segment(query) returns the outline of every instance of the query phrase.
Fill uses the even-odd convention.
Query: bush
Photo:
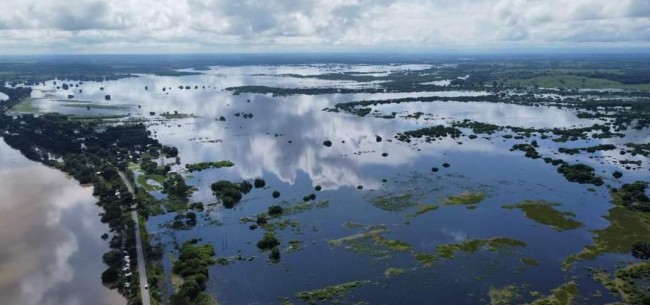
[[[264,237],[259,241],[258,240],[257,247],[261,250],[268,250],[277,247],[280,243],[276,237],[271,233],[265,233]]]
[[[279,215],[283,213],[283,209],[282,207],[277,205],[273,205],[268,208],[268,214],[271,216]]]
[[[264,182],[266,181],[260,178],[256,178],[254,181],[254,184],[255,188],[261,188],[265,187],[266,183]]]
[[[273,198],[277,198],[281,196],[279,195],[281,195],[279,191],[276,190],[272,192],[272,196]]]

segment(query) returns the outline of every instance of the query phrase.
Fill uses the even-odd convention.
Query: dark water
[[[169,214],[150,218],[148,225],[155,238],[173,255],[175,245],[191,238],[199,238],[213,245],[219,257],[243,256],[254,260],[212,267],[207,291],[224,304],[278,304],[280,296],[291,297],[297,292],[358,280],[371,280],[372,284],[357,289],[351,298],[375,304],[488,304],[488,288],[527,283],[532,289],[546,293],[576,275],[587,304],[608,302],[608,296],[592,300],[590,296],[598,287],[582,273],[582,264],[565,273],[560,268],[560,262],[592,242],[591,230],[603,228],[608,222],[602,218],[611,206],[606,189],[568,183],[553,167],[539,160],[525,159],[522,152],[510,152],[509,148],[523,140],[503,139],[500,134],[485,138],[405,144],[392,139],[396,133],[434,124],[447,124],[454,120],[470,119],[493,124],[527,127],[557,127],[590,126],[595,121],[578,119],[573,110],[503,104],[438,102],[376,106],[383,113],[426,112],[422,119],[384,119],[321,111],[339,102],[430,95],[480,95],[484,92],[463,92],[384,94],[341,94],[281,97],[245,94],[234,96],[222,88],[239,85],[263,85],[283,87],[363,87],[371,84],[290,78],[279,74],[314,74],[355,67],[303,66],[217,68],[199,76],[173,77],[144,76],[102,83],[86,83],[80,86],[85,92],[74,97],[100,105],[130,107],[126,109],[87,109],[61,106],[56,97],[67,93],[52,91],[52,83],[40,87],[47,99],[38,100],[43,109],[84,115],[131,113],[136,120],[144,120],[161,143],[178,147],[182,163],[175,170],[183,172],[183,164],[204,161],[232,160],[236,166],[186,175],[189,182],[198,188],[191,199],[209,204],[217,202],[210,190],[210,184],[221,179],[237,180],[263,177],[267,188],[252,190],[236,208],[228,211],[213,205],[203,214],[198,226],[188,231],[172,231],[165,226],[175,215]],[[262,230],[252,231],[239,220],[265,211],[272,204],[290,205],[302,202],[303,196],[315,193],[318,200],[329,200],[329,206],[285,217],[300,223],[297,227],[276,231],[285,250],[290,240],[300,240],[304,249],[296,252],[283,251],[281,263],[271,265],[254,244],[264,235]],[[415,249],[411,252],[394,252],[387,258],[379,259],[330,245],[327,241],[359,233],[359,229],[344,228],[346,222],[386,226],[384,237],[409,243]],[[414,258],[414,253],[435,253],[436,245],[506,236],[525,242],[527,246],[508,251],[481,250],[472,254],[459,254],[455,259],[442,260],[430,267],[420,266]],[[524,200],[542,200],[559,203],[559,210],[573,213],[585,226],[574,230],[559,232],[526,218],[520,211],[506,210],[502,206]],[[370,203],[379,194],[415,193],[418,203],[439,204],[440,209],[410,218],[413,210],[395,212],[380,210]],[[567,160],[583,162],[607,173],[617,170],[625,172],[624,182],[647,177],[647,170],[626,170],[614,162],[620,158],[617,151],[596,153],[594,160],[584,156],[561,156]],[[441,204],[445,198],[468,190],[485,192],[488,197],[475,209]],[[578,147],[623,142],[619,139],[588,140],[562,144],[534,137],[544,155],[560,146]],[[166,120],[147,114],[166,112],[192,114],[192,118]],[[609,267],[626,256],[608,255],[589,264]],[[631,133],[626,140],[650,141],[647,130]],[[383,272],[388,268],[404,268],[405,274],[387,278]],[[521,258],[534,258],[541,264],[536,267],[522,266]],[[359,71],[383,73],[386,67],[364,66]],[[240,112],[254,114],[252,119],[233,116]],[[280,199],[270,197],[273,190],[281,191]],[[179,85],[193,86],[191,90],[178,90]],[[332,140],[332,147],[322,146],[324,140]],[[110,102],[102,98],[109,92],[113,96]],[[442,168],[437,174],[430,171],[433,166]],[[607,184],[619,185],[616,181],[605,178]],[[443,162],[450,162],[451,168],[442,169]],[[314,192],[316,185],[322,186],[323,191]],[[167,255],[167,273],[171,269]],[[163,93],[162,87],[174,89]],[[222,115],[226,122],[216,121]],[[377,143],[375,136],[385,139]]]
[[[91,188],[79,186],[77,182],[58,171],[28,160],[19,153],[0,141],[0,211],[0,276],[0,304],[13,305],[72,305],[95,304],[113,305],[124,304],[125,300],[117,292],[107,289],[102,285],[100,277],[105,268],[101,258],[102,254],[108,250],[107,242],[100,239],[100,235],[108,231],[108,227],[99,221],[100,208],[96,206]]]

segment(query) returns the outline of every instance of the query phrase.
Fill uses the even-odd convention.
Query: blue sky
[[[0,54],[85,53],[170,53],[281,52],[394,51],[441,51],[528,50],[549,49],[614,50],[644,49],[650,47],[650,0],[322,0],[290,0],[282,1],[260,0],[118,0],[108,1],[86,0],[0,0]]]

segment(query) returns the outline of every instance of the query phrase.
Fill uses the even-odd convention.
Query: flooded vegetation
[[[6,150],[40,168],[73,178],[80,184],[93,186],[86,205],[94,207],[96,261],[106,263],[93,273],[94,282],[116,290],[131,304],[139,304],[142,291],[136,275],[136,228],[140,229],[146,263],[148,291],[157,304],[430,304],[432,294],[440,304],[645,304],[648,298],[646,261],[650,256],[650,200],[648,196],[648,157],[650,150],[650,97],[646,83],[628,83],[640,75],[628,58],[576,59],[550,62],[533,59],[476,58],[469,60],[416,57],[376,58],[260,59],[253,56],[235,60],[227,57],[181,60],[119,69],[101,61],[81,75],[60,64],[47,73],[37,73],[40,67],[7,68],[2,84],[0,128]],[[605,61],[610,60],[630,69],[621,70]],[[113,292],[104,287],[94,295]],[[4,181],[17,180],[10,174]]]

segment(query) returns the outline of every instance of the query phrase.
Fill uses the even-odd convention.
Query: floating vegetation
[[[361,286],[366,285],[372,283],[369,281],[355,281],[336,285],[330,286],[324,288],[307,291],[302,291],[295,294],[295,297],[309,304],[316,304],[319,302],[327,301],[331,301],[331,303],[341,303],[336,301],[348,296],[355,289]]]
[[[516,285],[509,285],[499,288],[490,286],[488,294],[490,301],[489,305],[510,305],[521,304],[523,299],[522,293],[525,287],[521,285]]]
[[[384,275],[386,278],[390,278],[395,276],[404,274],[405,272],[406,271],[402,268],[398,268],[390,267],[384,271]]]
[[[285,252],[296,252],[302,250],[304,247],[301,241],[293,240],[291,241],[289,241],[289,245],[286,249]]]
[[[486,239],[473,239],[462,243],[438,245],[436,251],[437,255],[442,258],[449,259],[454,259],[456,252],[464,252],[473,253],[483,248],[487,249],[491,251],[495,251],[504,248],[523,247],[527,244],[519,240],[502,237],[496,237],[498,238]]]
[[[522,258],[520,261],[524,264],[526,265],[535,267],[540,265],[539,261],[533,258]]]
[[[283,208],[283,215],[288,215],[295,214],[308,211],[315,208],[327,208],[329,205],[329,200],[320,200],[322,201],[312,202],[314,203],[309,202],[305,202],[293,205],[285,206]]]
[[[412,251],[413,247],[408,243],[401,241],[388,239],[380,235],[387,231],[381,227],[364,232],[329,241],[329,244],[333,246],[344,246],[352,252],[380,258],[380,259],[390,257],[393,252],[405,252]]]
[[[372,204],[376,207],[386,211],[402,211],[417,205],[414,198],[415,197],[413,193],[402,193],[404,194],[394,195],[378,196],[371,199]]]
[[[571,281],[553,290],[551,295],[549,296],[538,299],[529,304],[532,305],[568,305],[572,304],[574,299],[578,296],[579,293],[577,284],[575,282]]]
[[[481,191],[477,192],[470,191],[466,191],[462,193],[457,195],[448,196],[444,202],[444,204],[449,205],[475,205],[483,201],[486,197],[486,193]]]
[[[430,211],[433,211],[438,209],[438,206],[429,204],[419,204],[418,206],[417,204],[417,209],[414,214],[407,215],[410,217],[413,217],[424,214]]]
[[[428,267],[432,265],[436,262],[438,261],[438,257],[436,255],[427,253],[417,253],[416,255],[415,253],[415,258],[419,264],[420,264],[425,267]]]
[[[560,204],[554,203],[550,203],[543,201],[528,201],[528,200],[517,204],[502,206],[506,209],[520,209],[525,213],[526,217],[538,223],[550,226],[557,231],[562,231],[575,229],[583,226],[583,224],[573,219],[572,214],[561,212],[555,209]]]
[[[221,160],[223,161],[211,162],[204,162],[192,164],[187,164],[185,165],[186,169],[190,172],[200,171],[213,168],[218,168],[231,167],[235,165],[234,163],[228,160]]]

